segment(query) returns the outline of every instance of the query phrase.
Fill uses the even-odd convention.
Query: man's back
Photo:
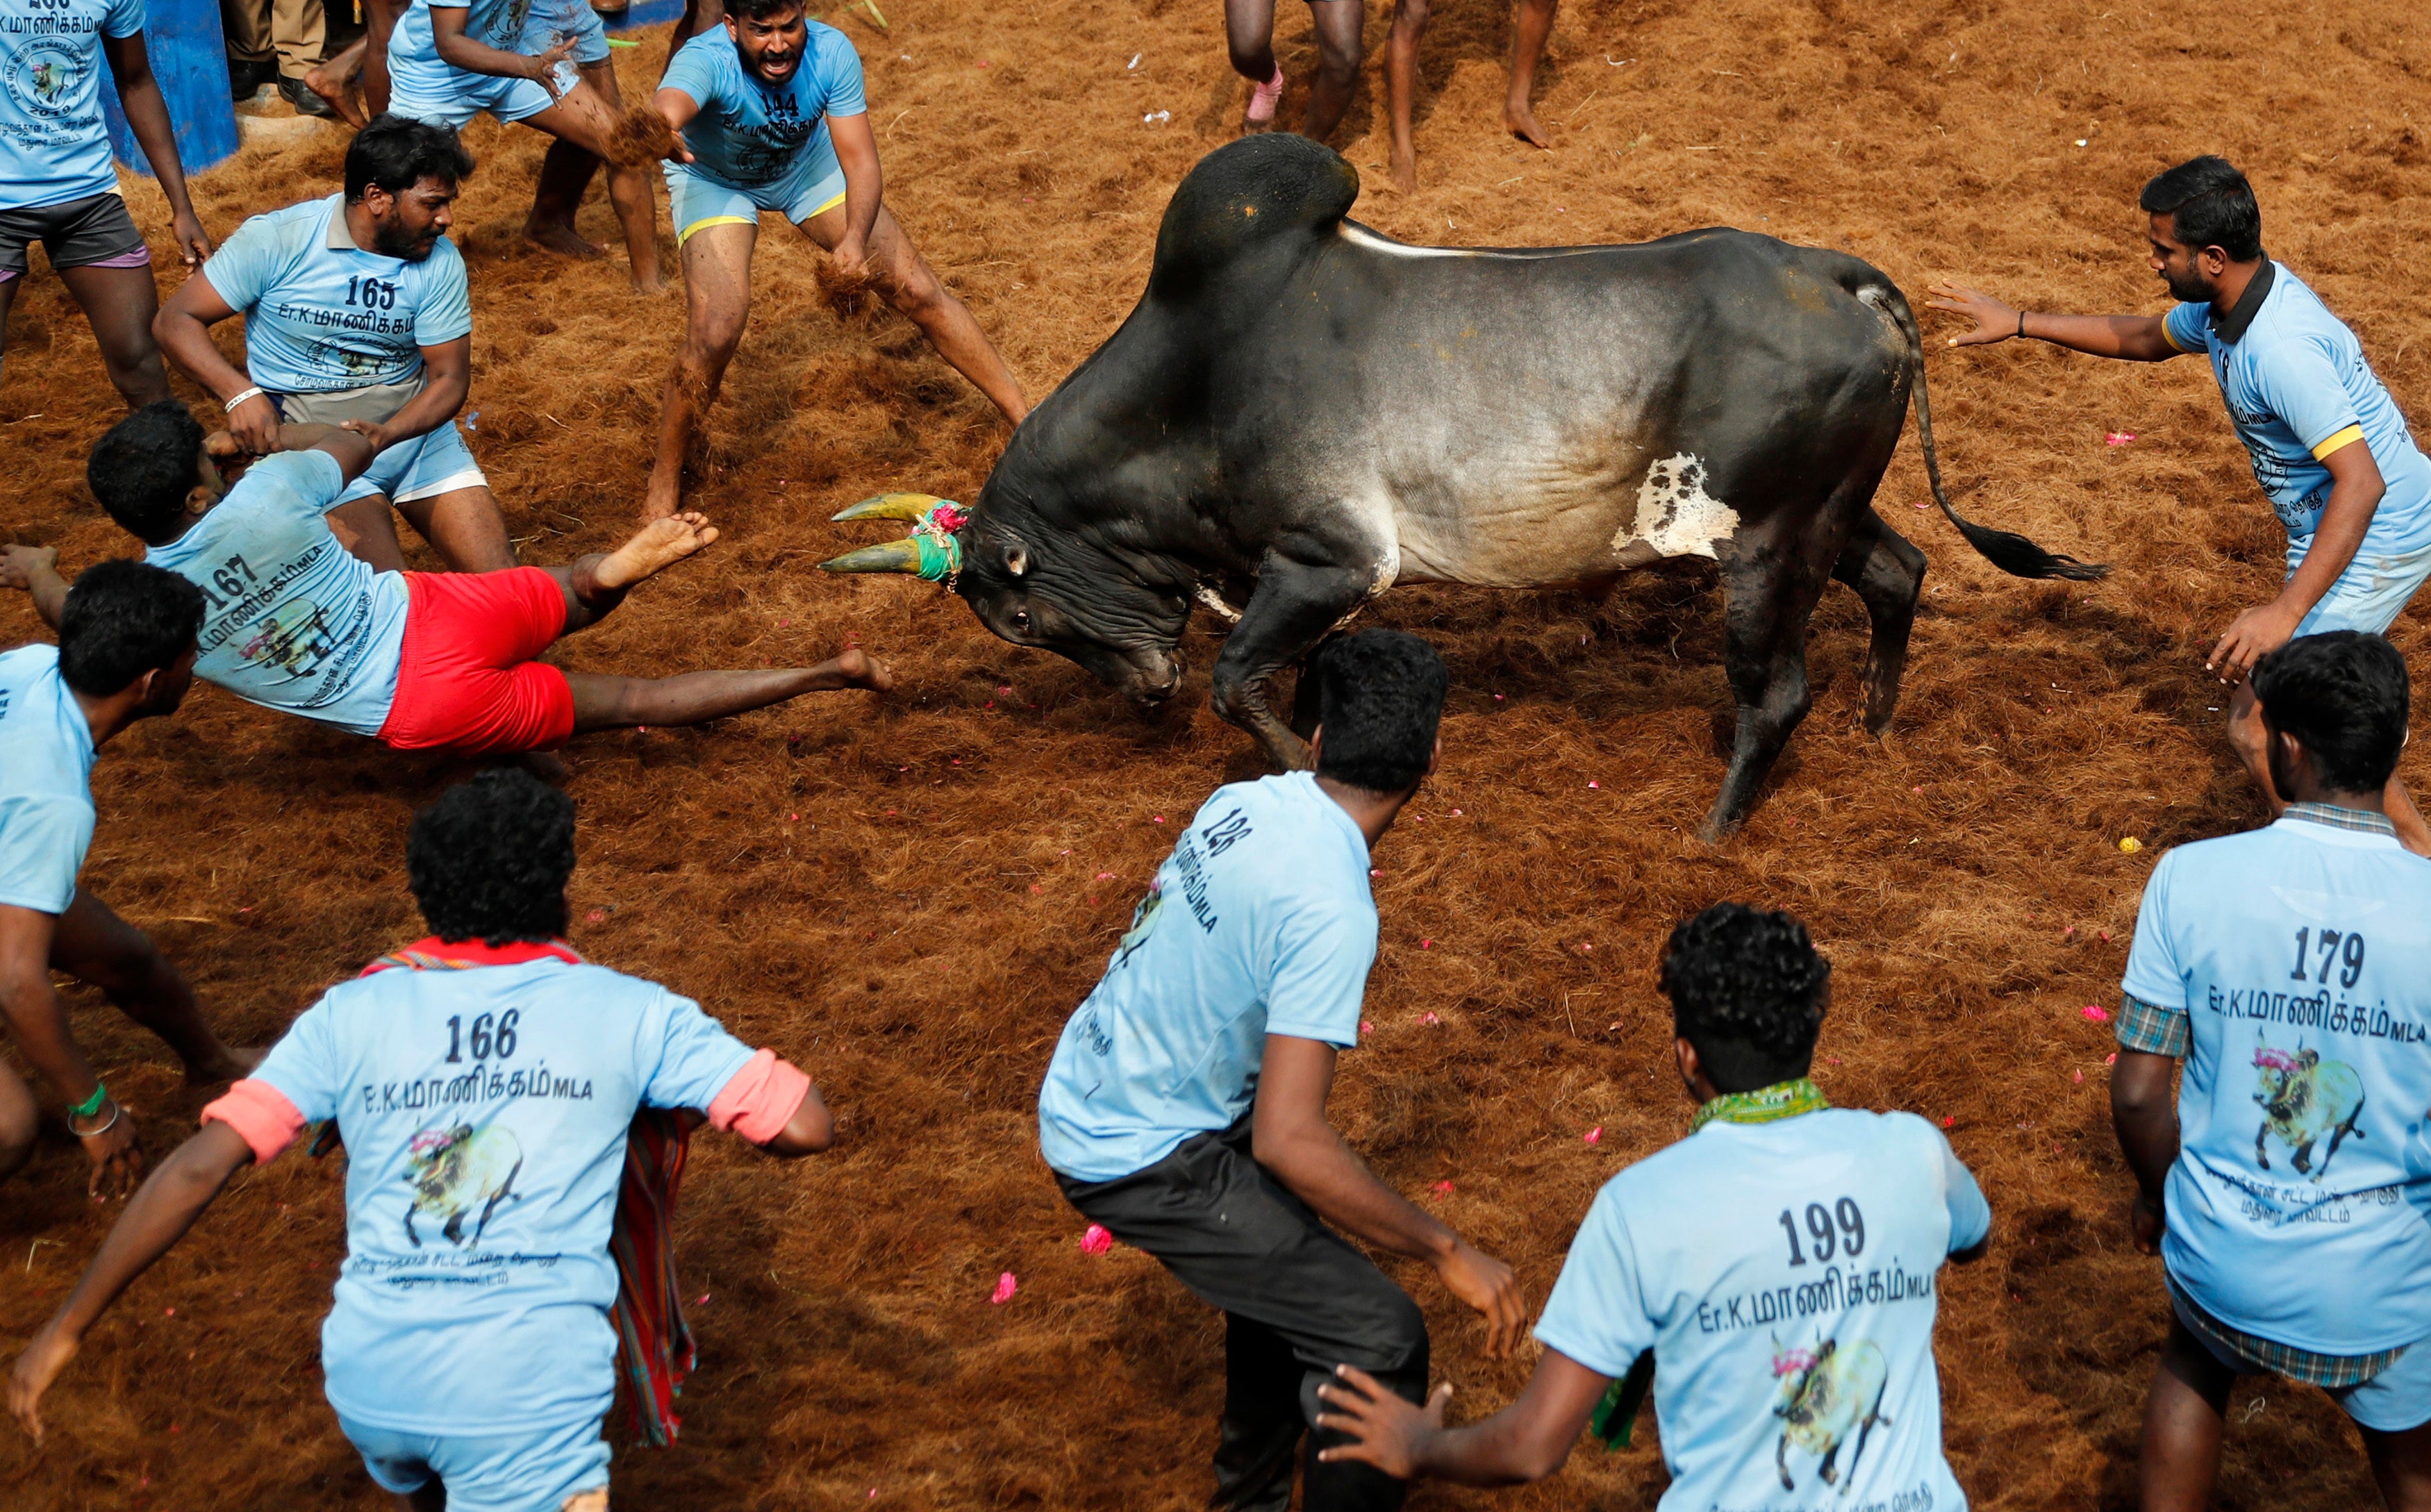
[[[1938,1385],[1930,1341],[1936,1310],[1936,1273],[1953,1248],[1970,1248],[1987,1233],[1989,1210],[1938,1133],[1914,1115],[1824,1109],[1765,1124],[1717,1121],[1617,1175],[1597,1197],[1536,1330],[1539,1340],[1596,1372],[1620,1377],[1648,1348],[1656,1352],[1655,1394],[1662,1443],[1674,1483],[1662,1501],[1668,1512],[1721,1506],[1782,1511],[1901,1505],[1949,1511],[1966,1503],[1941,1454]]]
[[[0,903],[53,914],[62,913],[74,895],[76,873],[93,832],[95,815],[88,785],[96,752],[83,711],[59,675],[57,647],[33,644],[0,654]]]
[[[2314,821],[2302,806],[2266,829],[2182,847],[2162,859],[2147,887],[2123,986],[2128,996],[2165,1010],[2186,1009],[2186,1071],[2179,1097],[2180,1158],[2170,1173],[2163,1253],[2169,1268],[2221,1320],[2255,1336],[2311,1352],[2346,1357],[2412,1344],[2431,1333],[2431,1145],[2423,1110],[2431,1106],[2431,863],[2406,853],[2389,833]]]
[[[376,736],[394,700],[407,614],[407,589],[399,574],[377,573],[344,547],[324,518],[345,486],[336,461],[321,451],[283,452],[259,461],[228,494],[175,542],[147,547],[146,561],[182,575],[204,590],[207,607],[195,673],[250,701]]]
[[[1358,1041],[1360,1005],[1378,934],[1364,833],[1309,773],[1296,773],[1221,788],[1204,804],[1165,861],[1098,987],[1069,1020],[1048,1072],[1040,1104],[1042,1148],[1051,1168],[1083,1181],[1113,1180],[1153,1165],[1193,1134],[1226,1128],[1248,1110],[1267,1033],[1288,1034],[1349,1048]]]
[[[628,1127],[638,1106],[706,1108],[753,1054],[693,1004],[655,984],[583,963],[563,948],[424,944],[450,957],[504,962],[463,969],[387,968],[333,989],[292,1028],[257,1072],[311,1122],[335,1117],[347,1151],[348,1252],[323,1339],[329,1397],[348,1419],[406,1433],[502,1432],[604,1412],[612,1390],[613,1335],[604,1316],[619,1283],[607,1251]]]

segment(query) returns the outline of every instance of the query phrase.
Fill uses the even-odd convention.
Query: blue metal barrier
[[[191,174],[222,161],[235,153],[239,145],[218,0],[149,0],[145,42],[150,63],[167,107],[183,169]],[[114,86],[105,66],[100,96],[117,160],[148,176],[151,171],[122,113]]]

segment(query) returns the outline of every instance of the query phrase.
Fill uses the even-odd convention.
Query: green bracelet
[[[95,1090],[88,1100],[68,1109],[69,1115],[74,1119],[87,1119],[95,1116],[109,1099],[108,1088],[97,1080]]]

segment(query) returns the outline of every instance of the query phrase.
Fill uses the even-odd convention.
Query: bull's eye
[[[1012,622],[1017,630],[1027,633],[1031,627],[1031,616],[1028,611],[1023,609],[1016,609],[1012,615]]]

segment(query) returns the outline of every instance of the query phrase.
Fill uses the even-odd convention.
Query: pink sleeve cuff
[[[719,1130],[731,1130],[749,1142],[763,1146],[781,1133],[812,1086],[811,1078],[763,1047],[737,1071],[706,1110],[710,1123]]]
[[[257,1163],[268,1163],[296,1140],[308,1121],[288,1098],[269,1083],[245,1078],[233,1083],[226,1093],[202,1109],[199,1122],[222,1121],[241,1135],[251,1149]]]

